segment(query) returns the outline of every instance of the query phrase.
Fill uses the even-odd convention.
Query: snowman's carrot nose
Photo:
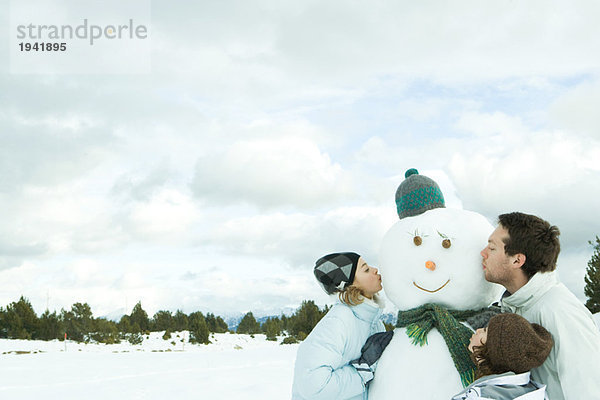
[[[427,261],[425,264],[426,268],[432,271],[434,271],[436,268],[436,264],[432,261]]]

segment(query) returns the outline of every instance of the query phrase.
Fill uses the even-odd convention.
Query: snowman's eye
[[[420,246],[422,243],[422,238],[419,236],[414,236],[413,241],[416,246]]]
[[[444,239],[442,242],[442,247],[447,249],[451,247],[451,243],[450,239]]]

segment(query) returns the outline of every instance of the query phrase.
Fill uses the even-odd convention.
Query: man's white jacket
[[[590,312],[558,279],[556,271],[544,273],[536,273],[527,284],[511,295],[505,294],[501,303],[503,311],[517,313],[531,322],[540,324],[552,334],[554,345],[550,354],[543,365],[530,371],[533,380],[547,385],[547,395],[552,400],[583,400],[600,399],[600,331],[596,325]]]

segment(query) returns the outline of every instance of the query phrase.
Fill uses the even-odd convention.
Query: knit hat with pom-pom
[[[428,210],[436,208],[445,208],[445,201],[441,190],[435,181],[428,177],[419,174],[416,169],[412,168],[405,172],[405,179],[399,186],[396,192],[395,199],[398,214],[400,219],[421,214]]]

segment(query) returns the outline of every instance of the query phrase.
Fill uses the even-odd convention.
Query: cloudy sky
[[[460,1],[456,2],[338,1],[152,1],[148,37],[152,59],[147,73],[21,74],[9,68],[9,1],[0,0],[0,217],[0,306],[27,296],[36,310],[69,308],[75,302],[89,302],[96,317],[130,309],[139,301],[150,314],[160,309],[202,310],[223,314],[253,310],[259,314],[297,306],[305,298],[327,303],[311,273],[314,260],[329,251],[355,250],[376,265],[379,245],[386,230],[397,220],[393,195],[407,168],[415,167],[441,184],[449,206],[477,211],[493,221],[499,213],[518,210],[539,215],[560,227],[563,250],[558,264],[562,280],[582,301],[586,262],[593,251],[587,241],[600,234],[600,47],[599,4],[594,1]],[[56,1],[56,14],[69,9],[69,1]],[[111,57],[99,50],[98,60]]]

